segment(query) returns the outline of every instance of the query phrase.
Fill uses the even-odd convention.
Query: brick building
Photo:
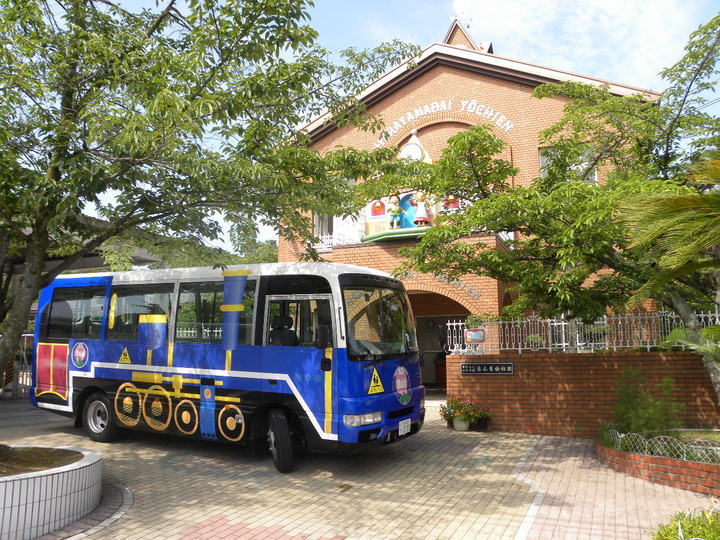
[[[401,156],[431,162],[436,161],[451,135],[475,125],[490,124],[495,134],[508,143],[502,157],[520,170],[511,180],[513,185],[526,186],[541,173],[541,154],[537,135],[561,118],[564,102],[559,99],[533,99],[532,93],[541,83],[575,81],[591,84],[608,84],[611,92],[622,96],[645,92],[640,89],[561,71],[495,55],[491,43],[477,44],[456,18],[442,41],[424,49],[415,69],[408,69],[406,64],[399,65],[369,86],[360,96],[370,113],[383,117],[386,128],[382,134],[358,131],[350,127],[338,128],[325,124],[326,117],[320,117],[305,128],[312,137],[314,148],[322,153],[339,146],[367,149],[382,146],[398,147]],[[400,225],[391,227],[390,210],[394,201],[387,197],[377,201],[369,201],[364,213],[353,220],[315,216],[316,234],[323,240],[319,249],[325,260],[369,266],[392,273],[400,264],[398,248],[416,241],[447,201],[442,193],[428,200],[428,223],[414,223],[419,214],[418,193],[399,193],[399,206],[406,212],[400,214]],[[441,352],[438,328],[448,319],[460,319],[471,313],[498,313],[511,301],[507,285],[486,277],[467,276],[451,282],[443,276],[410,272],[401,276],[410,296],[418,324],[418,336],[422,352],[423,380],[427,383],[445,385],[444,356]],[[302,253],[302,246],[281,240],[279,246],[279,262],[297,261]],[[504,233],[479,236],[473,239],[503,250]]]

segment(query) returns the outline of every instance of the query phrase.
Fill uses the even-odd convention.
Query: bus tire
[[[85,402],[83,409],[83,426],[86,433],[92,441],[107,443],[116,439],[120,431],[111,412],[112,408],[109,400],[105,394],[100,392],[95,392]]]
[[[294,467],[294,457],[292,439],[287,418],[283,410],[275,408],[269,411],[269,425],[267,434],[267,438],[270,452],[272,456],[275,467],[280,473],[287,473],[292,471]]]

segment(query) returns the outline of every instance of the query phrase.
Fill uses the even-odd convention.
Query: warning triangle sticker
[[[375,367],[372,374],[370,386],[368,392],[370,394],[382,393],[385,391],[383,386],[379,375]]]
[[[119,363],[124,363],[129,364],[132,362],[131,361],[127,348],[124,348],[124,349],[119,360]]]

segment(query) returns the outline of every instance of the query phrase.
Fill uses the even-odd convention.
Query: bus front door
[[[333,432],[333,412],[337,409],[335,389],[337,383],[334,362],[334,332],[332,300],[331,295],[279,295],[267,297],[265,313],[265,345],[262,363],[263,379],[263,401],[267,402],[271,400],[293,411],[300,416],[305,416],[322,437]]]

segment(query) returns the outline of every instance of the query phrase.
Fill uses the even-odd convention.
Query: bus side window
[[[69,339],[72,337],[73,315],[70,305],[67,301],[63,300],[56,301],[54,300],[51,306],[48,324],[47,334],[49,338],[65,338]]]
[[[224,302],[224,285],[222,281],[218,281],[181,283],[176,323],[175,338],[177,342],[200,343],[209,343],[218,344],[222,343],[223,327],[223,314],[220,309]],[[241,345],[252,344],[255,285],[255,280],[249,280],[246,287],[243,302],[245,308],[240,314],[238,341]]]
[[[317,339],[317,328],[321,325],[328,327],[330,341],[329,346],[333,347],[333,335],[332,328],[333,328],[330,302],[327,300],[318,300],[313,311],[313,322],[312,327],[314,331],[316,341]]]
[[[222,281],[211,281],[207,282],[201,282],[181,283],[176,322],[175,338],[177,342],[202,343],[222,343],[222,314],[220,310],[224,297]]]
[[[103,312],[105,288],[101,287],[71,288],[56,288],[53,293],[53,300],[45,309],[41,319],[40,335],[46,338],[67,340],[72,339],[100,339],[100,328]]]
[[[253,345],[254,330],[254,309],[256,280],[248,280],[243,300],[244,310],[240,314],[238,341],[240,345]]]
[[[315,347],[318,339],[318,329],[320,325],[327,327],[332,341],[332,319],[330,303],[330,299],[300,298],[278,299],[269,301],[267,314],[268,328],[267,344],[272,345],[292,346],[297,345]]]
[[[119,285],[112,288],[110,311],[108,318],[107,339],[112,340],[137,341],[138,337],[138,326],[140,319],[140,315],[157,314],[170,314],[173,288],[173,283],[160,284]]]

